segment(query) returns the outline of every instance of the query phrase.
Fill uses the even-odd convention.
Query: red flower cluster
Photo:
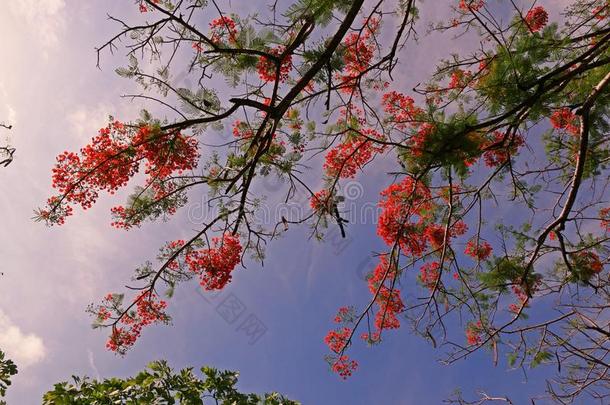
[[[323,167],[329,177],[349,178],[353,178],[360,169],[372,159],[374,153],[378,153],[383,149],[375,145],[368,139],[358,136],[350,136],[348,139],[330,150],[326,155]]]
[[[49,224],[55,224],[62,225],[65,223],[65,219],[73,214],[73,210],[72,207],[62,202],[61,198],[57,196],[53,196],[47,199],[47,206],[52,208],[44,210],[42,209],[38,210],[37,215],[38,213],[39,218]]]
[[[99,321],[101,322],[105,322],[106,321],[110,318],[112,314],[111,313],[108,309],[104,307],[100,307],[98,310],[97,316]],[[112,294],[109,294],[109,296],[112,296]]]
[[[190,250],[185,254],[185,262],[191,271],[200,276],[200,284],[204,289],[209,291],[222,289],[232,278],[231,273],[240,262],[242,249],[239,238],[235,236],[226,234],[222,237],[216,237],[212,239],[213,247],[208,249]]]
[[[424,123],[419,126],[419,128],[415,134],[413,134],[409,141],[412,153],[415,156],[420,156],[424,153],[426,143],[429,137],[433,134],[436,129],[435,125],[430,123]]]
[[[135,298],[136,311],[125,314],[121,317],[119,323],[125,326],[113,326],[112,332],[106,345],[109,350],[123,354],[135,343],[140,336],[143,327],[156,323],[161,322],[165,323],[169,321],[169,317],[164,311],[168,305],[164,300],[159,300],[156,294],[150,291],[144,291]],[[102,307],[99,312],[102,318],[110,318],[110,313],[107,308]],[[107,305],[113,306],[113,297],[110,293],[105,299]]]
[[[323,215],[331,213],[333,199],[332,201],[332,195],[327,191],[329,190],[323,189],[313,195],[310,200],[310,206],[315,213],[319,215]]]
[[[342,110],[341,117],[337,121],[337,126],[346,129],[345,139],[339,144],[331,149],[326,155],[323,167],[328,177],[352,178],[356,175],[357,171],[370,161],[376,153],[381,153],[385,149],[383,145],[376,144],[373,139],[382,140],[382,135],[373,129],[363,127],[366,123],[362,110],[351,105],[350,107]],[[358,126],[358,132],[350,129]]]
[[[422,230],[430,216],[433,205],[429,189],[423,183],[414,180],[410,177],[406,177],[403,181],[391,185],[381,192],[382,200],[378,203],[382,209],[377,230],[378,234],[390,247],[397,243],[405,254],[410,254],[414,256],[419,256],[423,254],[427,246],[427,240]]]
[[[505,138],[505,134],[499,131],[494,131],[489,140],[481,144],[481,149],[484,150],[483,157],[486,166],[491,167],[496,167],[501,165],[508,161],[511,156],[516,154],[521,146],[525,143],[523,137],[519,134],[512,135],[512,138]]]
[[[337,330],[333,330],[329,331],[324,340],[327,345],[331,351],[337,354],[341,353],[345,348],[352,333],[352,329],[345,327]]]
[[[604,208],[599,211],[599,215],[601,219],[600,225],[604,230],[609,231],[610,231],[610,208]]]
[[[112,193],[125,185],[128,181],[138,170],[138,161],[135,155],[136,150],[130,147],[127,131],[121,122],[113,122],[107,127],[100,130],[99,135],[93,138],[91,143],[81,150],[81,155],[71,152],[64,152],[57,157],[57,163],[52,172],[53,187],[59,190],[67,201],[79,204],[85,209],[90,208],[97,199],[99,191],[105,190]]]
[[[517,299],[518,304],[510,304],[508,310],[514,314],[518,314],[523,306],[527,306],[528,296],[524,290],[520,285],[515,284],[511,288]]]
[[[580,251],[582,252],[575,253],[574,256],[576,264],[581,272],[586,273],[592,274],[596,274],[600,273],[603,269],[603,264],[600,259],[599,255],[594,252],[590,251]]]
[[[259,60],[257,64],[257,69],[260,79],[265,82],[275,82],[278,74],[276,65],[273,60],[263,56]],[[286,55],[282,60],[279,67],[279,81],[283,83],[288,79],[289,74],[292,69],[292,55]],[[279,57],[284,51],[284,47],[279,47],[268,51],[268,53]]]
[[[580,134],[579,121],[575,114],[568,108],[561,108],[553,113],[550,118],[551,124],[554,128],[559,129],[564,129],[570,134],[576,136]]]
[[[403,312],[405,308],[400,295],[400,290],[396,289],[394,285],[399,274],[396,264],[389,262],[387,256],[381,256],[380,261],[369,278],[368,283],[369,290],[373,295],[377,294],[375,300],[378,308],[375,317],[375,326],[376,330],[370,338],[367,335],[367,340],[379,341],[381,332],[385,329],[396,329],[400,327],[400,322],[396,315]]]
[[[347,327],[343,327],[336,330],[330,330],[324,339],[325,343],[335,355],[327,357],[331,364],[331,370],[344,379],[352,375],[353,371],[358,367],[358,363],[342,353],[349,344],[349,340],[352,334],[353,330]],[[335,321],[337,323],[345,322],[347,318],[351,318],[352,314],[352,310],[347,307],[341,307]]]
[[[390,246],[399,245],[403,253],[415,257],[423,256],[429,246],[436,250],[443,246],[445,234],[445,226],[434,223],[433,212],[436,207],[429,189],[422,182],[406,177],[402,182],[393,184],[381,192],[382,198],[378,205],[382,208],[376,233]],[[448,239],[463,235],[467,230],[467,225],[462,221],[457,221],[451,225],[448,231]]]
[[[334,320],[335,323],[344,323],[352,321],[354,316],[352,307],[347,307],[343,306],[345,307],[340,307],[336,316]]]
[[[466,335],[467,341],[469,345],[478,345],[482,343],[482,336],[483,330],[481,321],[475,322],[468,322],[466,329]]]
[[[138,131],[134,137],[132,143],[138,146],[138,157],[145,159],[146,172],[151,178],[158,179],[164,179],[175,173],[180,174],[184,171],[194,169],[197,165],[199,157],[198,150],[198,143],[195,139],[186,137],[179,132],[159,133],[146,126],[142,126]]]
[[[382,95],[382,99],[384,110],[388,115],[385,119],[395,125],[397,129],[404,131],[410,127],[416,131],[410,135],[409,144],[412,155],[421,157],[428,137],[433,134],[436,128],[434,124],[424,121],[424,110],[414,105],[414,100],[410,97],[394,91]]]
[[[414,101],[411,97],[402,94],[395,91],[392,91],[383,95],[382,100],[384,110],[388,115],[388,120],[396,125],[398,129],[404,129],[408,126],[415,127],[419,125],[418,118],[423,112],[421,108],[415,106]]]
[[[149,11],[149,9],[147,5],[145,4],[143,0],[140,0],[139,3],[139,10],[141,13],[145,13]],[[153,0],[151,1],[155,4],[159,4],[160,0]]]
[[[333,363],[332,367],[332,371],[335,372],[344,379],[346,379],[352,375],[353,371],[357,369],[358,363],[354,360],[350,360],[347,355],[342,355]]]
[[[40,211],[40,216],[50,222],[61,224],[66,216],[72,212],[68,208],[60,206],[72,203],[79,204],[85,209],[89,208],[96,202],[100,191],[106,191],[112,194],[127,183],[139,170],[140,162],[144,160],[146,164],[147,184],[150,185],[171,175],[196,168],[199,158],[197,141],[192,138],[187,138],[177,131],[165,133],[147,126],[142,126],[134,132],[116,120],[99,131],[99,135],[93,138],[90,144],[81,149],[80,154],[66,151],[58,156],[52,175],[53,187],[59,190],[62,196],[49,200],[50,210]],[[61,211],[66,215],[57,215]]]
[[[233,128],[232,132],[234,137],[240,139],[250,139],[256,135],[248,123],[240,121],[241,120],[236,120],[233,124]]]
[[[548,14],[546,10],[541,6],[537,6],[530,10],[525,17],[525,21],[529,28],[531,32],[537,32],[544,28],[548,22]]]
[[[440,263],[436,262],[428,262],[421,266],[419,278],[423,285],[431,291],[433,290],[439,278],[440,274],[439,270],[440,268]]]
[[[491,255],[492,251],[492,247],[488,242],[484,241],[481,244],[476,238],[472,238],[474,239],[469,240],[466,246],[464,253],[470,256],[479,260],[485,260]]]
[[[445,234],[445,227],[440,225],[432,224],[424,228],[424,235],[430,244],[433,249],[439,249],[443,246]],[[447,236],[450,237],[450,235]]]
[[[221,44],[227,39],[230,44],[235,44],[237,41],[237,31],[235,22],[231,17],[223,16],[213,20],[209,25],[211,32],[210,41],[216,44]]]
[[[452,73],[450,77],[450,81],[448,87],[450,89],[463,89],[469,84],[472,79],[472,73],[469,71],[465,71],[461,69],[455,69]]]
[[[111,222],[111,226],[118,229],[122,229],[129,230],[134,226],[138,226],[141,222],[135,222],[130,219],[137,215],[136,211],[130,208],[126,208],[122,206],[111,207],[111,215],[117,220]]]
[[[610,8],[610,4],[607,4],[607,5],[595,7],[592,11],[592,15],[598,20],[601,21],[610,16],[610,11],[609,13]]]
[[[477,11],[484,7],[486,1],[482,0],[460,0],[458,8],[463,11],[467,11],[471,10],[473,11]]]
[[[442,248],[444,243],[445,233],[445,225],[430,224],[424,229],[423,234],[425,238],[433,249],[437,250]],[[466,232],[467,228],[466,224],[462,221],[457,221],[451,226],[447,235],[448,239],[464,234]]]
[[[347,94],[351,94],[357,87],[360,78],[369,67],[374,55],[375,47],[375,43],[374,36],[380,25],[380,20],[377,18],[371,18],[364,21],[364,27],[362,31],[350,33],[343,41],[344,50],[343,61],[344,62],[343,73],[338,77],[342,86],[341,91]]]

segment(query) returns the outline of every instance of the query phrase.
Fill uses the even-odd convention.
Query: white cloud
[[[113,110],[111,106],[104,104],[98,104],[98,105],[91,107],[82,106],[68,115],[67,119],[72,128],[73,132],[77,137],[78,139],[87,140],[97,135],[100,128],[105,127],[108,123],[109,112]]]
[[[11,99],[10,98],[5,86],[4,83],[0,82],[0,123],[3,123],[7,125],[15,125],[17,120],[17,113],[13,106],[9,104],[7,100]]]
[[[34,334],[25,334],[13,321],[0,309],[0,348],[7,353],[8,357],[12,359],[20,368],[24,368],[39,362],[45,358],[46,352],[42,339]]]
[[[17,119],[17,114],[14,108],[11,106],[7,104],[6,107],[8,112],[7,115],[8,124],[12,124],[13,125],[16,123]]]
[[[93,351],[91,349],[87,349],[88,359],[89,365],[91,369],[92,369],[94,373],[94,377],[99,380],[100,378],[100,374],[98,369],[95,363]]]
[[[8,2],[9,9],[19,22],[26,23],[37,38],[39,43],[46,48],[56,45],[59,41],[59,36],[65,25],[65,22],[62,13],[65,7],[65,0],[20,0],[18,1],[12,1]]]

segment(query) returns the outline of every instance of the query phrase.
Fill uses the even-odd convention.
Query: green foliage
[[[402,157],[409,169],[415,172],[435,166],[453,167],[458,175],[465,176],[468,172],[468,168],[465,162],[481,155],[481,138],[477,132],[470,129],[478,123],[475,115],[467,115],[462,113],[454,114],[447,118],[441,113],[437,113],[432,121],[434,128],[425,138],[421,154],[416,156],[409,152],[404,153]]]
[[[289,7],[287,16],[294,21],[306,18],[313,18],[318,25],[325,26],[327,25],[332,21],[333,11],[338,10],[346,13],[352,5],[352,0],[299,0]]]
[[[549,68],[544,66],[553,60],[552,47],[548,46],[549,42],[558,43],[556,24],[552,24],[545,28],[542,35],[537,34],[533,35],[521,24],[516,24],[515,36],[510,48],[505,46],[498,46],[494,55],[488,65],[487,70],[480,79],[477,85],[479,96],[486,101],[486,108],[492,115],[503,111],[507,111],[520,104],[525,99],[532,96],[537,90],[537,86],[543,84],[537,80],[547,72]],[[537,102],[532,105],[529,113],[532,120],[541,114],[539,110],[541,103]]]
[[[221,103],[219,97],[214,89],[202,88],[197,89],[195,92],[187,88],[178,88],[177,92],[180,98],[181,104],[181,110],[190,116],[197,117],[205,113],[213,112],[216,113],[221,110]]]
[[[277,393],[271,393],[262,395],[241,393],[235,387],[238,380],[238,373],[231,371],[220,371],[214,368],[204,367],[200,370],[206,378],[202,379],[193,374],[192,368],[183,369],[178,372],[174,372],[165,361],[156,361],[149,364],[147,368],[135,376],[123,379],[117,378],[109,378],[101,381],[73,376],[73,383],[63,382],[54,385],[54,389],[46,393],[43,398],[43,404],[67,405],[140,404],[152,404],[251,405],[298,405],[298,402],[292,401]]]
[[[487,288],[502,292],[506,291],[508,286],[515,280],[519,278],[524,274],[523,267],[519,262],[512,258],[504,257],[496,257],[490,262],[488,272],[486,272],[479,274],[479,279]]]
[[[179,208],[185,205],[187,201],[185,188],[188,183],[185,181],[165,181],[157,180],[156,184],[159,190],[163,190],[161,194],[158,190],[154,190],[150,187],[145,188],[141,187],[135,187],[133,193],[129,196],[125,206],[126,212],[125,217],[115,216],[118,221],[122,221],[132,226],[138,227],[143,222],[148,220],[153,221],[160,218],[165,219],[169,215]],[[164,198],[158,198],[160,193],[163,197]]]
[[[534,368],[543,363],[548,361],[553,357],[551,352],[550,352],[542,350],[536,353],[530,363],[530,368]]]
[[[5,397],[7,388],[11,385],[11,377],[18,373],[17,367],[13,361],[9,359],[7,359],[5,353],[0,350],[0,397]],[[5,405],[4,401],[0,400],[0,405]]]

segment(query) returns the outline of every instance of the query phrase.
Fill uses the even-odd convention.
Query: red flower
[[[398,129],[405,129],[407,126],[416,127],[420,124],[418,118],[424,111],[420,108],[415,106],[414,101],[411,97],[402,94],[395,91],[392,91],[383,95],[382,99],[384,110],[388,115],[389,121],[395,124]]]
[[[440,249],[443,245],[445,234],[445,227],[440,225],[433,224],[428,226],[424,231],[425,235],[433,249]],[[447,236],[450,237],[450,235]]]
[[[610,231],[610,208],[604,208],[599,211],[599,215],[601,219],[600,226],[607,231]]]
[[[357,369],[358,363],[354,360],[350,360],[347,355],[344,355],[335,360],[332,366],[333,373],[335,372],[344,379],[346,379],[351,376],[353,371]]]
[[[71,209],[68,205],[72,203],[81,205],[85,209],[90,208],[96,201],[101,191],[106,191],[112,194],[125,185],[139,170],[141,161],[145,162],[147,178],[146,184],[153,187],[158,196],[162,191],[158,183],[172,174],[194,169],[197,165],[199,157],[197,141],[176,131],[162,132],[157,128],[142,126],[136,130],[127,127],[120,122],[115,121],[100,130],[98,136],[93,138],[90,144],[81,149],[80,154],[66,151],[57,157],[57,163],[52,172],[53,187],[60,191],[61,197],[51,198],[48,202],[50,209],[40,211],[39,215],[49,223],[62,224],[66,216],[71,215]]]
[[[450,77],[450,81],[448,87],[450,89],[462,89],[466,87],[472,79],[472,73],[469,71],[464,71],[460,69],[455,69],[452,73]]]
[[[333,148],[329,150],[325,157],[325,162],[323,167],[328,177],[349,178],[353,178],[356,174],[358,170],[372,160],[373,156],[377,153],[381,153],[385,149],[384,145],[375,144],[374,138],[380,140],[384,137],[374,129],[359,127],[366,123],[361,110],[351,105],[341,111],[341,117],[337,121],[337,126],[346,129],[345,139]]]
[[[107,342],[106,347],[110,350],[118,353],[123,354],[132,346],[133,346],[141,334],[143,327],[160,322],[165,323],[169,322],[169,317],[164,311],[168,305],[164,300],[159,300],[156,294],[148,290],[141,292],[134,300],[136,310],[125,314],[118,320],[124,326],[113,326],[111,334]],[[98,316],[108,319],[110,315],[108,308],[115,308],[114,296],[110,293],[105,299],[103,305],[98,311]]]
[[[586,273],[590,272],[595,274],[600,273],[603,269],[603,264],[597,254],[591,251],[582,251],[574,254],[576,264],[580,270]]]
[[[494,131],[489,140],[482,143],[480,148],[484,150],[483,157],[486,166],[491,167],[496,167],[508,161],[511,156],[516,154],[521,146],[525,143],[523,137],[518,134],[513,134],[512,137],[505,137],[505,134],[499,131]]]
[[[525,18],[525,22],[526,22],[531,32],[538,32],[547,24],[548,20],[548,14],[544,8],[540,6],[537,6],[530,10],[527,14]]]
[[[210,40],[214,43],[219,45],[223,43],[228,37],[228,43],[235,44],[237,41],[237,31],[235,22],[231,17],[223,16],[213,20],[209,25],[211,32]]]
[[[551,124],[554,128],[559,129],[564,129],[570,134],[575,136],[580,134],[580,131],[578,119],[575,114],[571,112],[570,108],[561,108],[553,113],[550,118]]]
[[[427,239],[423,232],[423,228],[433,206],[429,189],[419,181],[415,181],[407,176],[402,182],[393,184],[380,193],[383,198],[379,203],[382,209],[377,230],[378,235],[391,247],[397,242],[404,253],[419,256],[427,249]]]
[[[349,307],[340,307],[336,316],[334,319],[335,323],[339,323],[348,322],[353,318],[353,309]]]
[[[431,291],[433,290],[439,278],[440,274],[439,270],[441,265],[437,262],[430,262],[424,264],[420,269],[420,274],[419,278],[422,283],[427,288]]]
[[[324,340],[329,347],[331,351],[338,354],[342,352],[345,348],[348,342],[348,340],[352,332],[350,328],[344,327],[337,330],[331,330],[326,336]]]
[[[324,340],[332,352],[338,356],[329,356],[329,360],[331,361],[331,367],[333,372],[335,372],[344,379],[352,375],[352,373],[358,366],[357,362],[349,359],[348,355],[341,354],[345,349],[349,342],[348,341],[352,333],[352,329],[345,327],[341,328],[341,329],[329,331]]]
[[[481,321],[475,322],[469,322],[466,329],[466,335],[467,341],[469,345],[480,345],[482,342],[482,336],[483,330]]]
[[[342,74],[338,76],[342,86],[341,91],[347,94],[351,94],[356,89],[361,77],[369,67],[374,55],[375,47],[375,43],[374,36],[378,29],[381,21],[377,18],[371,18],[364,21],[364,28],[362,32],[354,32],[350,34],[344,39],[343,44],[345,48],[343,58],[344,65]]]
[[[520,285],[515,284],[511,287],[514,294],[518,301],[518,304],[510,304],[508,311],[518,315],[522,308],[527,307],[528,300],[528,296],[524,290]],[[532,286],[532,293],[535,288],[537,286]],[[513,281],[516,282],[518,281]]]
[[[186,137],[179,132],[163,134],[155,133],[150,127],[142,126],[133,139],[133,144],[140,145],[138,151],[141,157],[146,160],[146,169],[145,173],[157,179],[164,179],[175,173],[181,174],[185,171],[194,169],[197,165],[199,157],[198,150],[198,144],[195,139]]]
[[[363,166],[371,160],[376,149],[371,141],[362,138],[352,137],[333,148],[328,152],[325,158],[324,168],[328,177],[353,178],[356,174],[358,169],[362,169]]]
[[[216,237],[212,239],[212,247],[208,249],[190,250],[185,254],[185,263],[192,272],[200,276],[200,284],[207,291],[223,289],[232,279],[231,273],[241,260],[241,256],[242,248],[238,237],[226,234],[222,237]]]
[[[595,7],[592,11],[592,15],[594,15],[595,19],[599,20],[599,21],[603,20],[609,16],[610,14],[607,9],[610,9],[610,5],[605,5],[603,6],[599,6]]]
[[[254,137],[255,133],[249,125],[248,123],[240,121],[241,120],[236,120],[233,124],[233,131],[232,129],[233,136],[239,139],[243,139],[248,140]]]
[[[485,241],[481,243],[475,238],[470,240],[469,240],[466,246],[464,253],[470,256],[479,260],[484,260],[488,258],[491,254],[493,249],[489,243]]]
[[[375,324],[377,336],[379,336],[382,330],[387,329],[396,329],[400,327],[400,322],[396,316],[404,310],[404,305],[400,296],[400,290],[396,289],[394,285],[396,279],[399,275],[395,264],[388,261],[387,256],[381,256],[379,263],[368,280],[369,291],[374,295],[376,294],[375,302],[378,307],[375,317]]]
[[[483,0],[460,0],[459,5],[459,9],[465,11],[477,11],[481,9],[485,5],[485,1]]]
[[[276,82],[276,75],[280,82],[284,82],[288,79],[290,71],[292,70],[292,55],[286,55],[282,60],[279,67],[279,73],[276,63],[272,60],[264,56],[260,58],[257,64],[257,69],[260,79],[265,82]],[[281,47],[269,50],[268,53],[279,57],[284,51],[284,47]]]
[[[139,10],[141,13],[145,13],[149,11],[149,9],[147,5],[145,4],[143,0],[141,0],[139,4]],[[153,0],[151,1],[155,4],[159,4],[159,1],[161,0]]]
[[[310,201],[310,205],[314,212],[315,212],[319,215],[330,214],[331,212],[333,200],[332,196],[328,190],[324,189],[317,192],[311,197]]]

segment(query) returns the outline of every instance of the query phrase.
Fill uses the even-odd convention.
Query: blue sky
[[[305,404],[437,404],[458,387],[470,395],[478,388],[495,395],[509,395],[518,404],[531,393],[541,391],[545,371],[528,372],[528,383],[520,371],[507,372],[504,364],[492,368],[490,354],[482,352],[449,368],[437,364],[441,354],[420,338],[410,334],[408,326],[386,334],[382,345],[369,349],[357,343],[351,353],[362,365],[354,377],[345,382],[330,373],[323,357],[328,351],[322,340],[338,307],[348,304],[363,305],[369,294],[361,274],[371,252],[382,247],[371,224],[349,226],[345,245],[335,237],[322,244],[309,239],[308,227],[296,228],[269,246],[264,267],[253,261],[246,262],[247,268],[236,270],[234,280],[220,296],[203,298],[195,283],[182,285],[171,305],[174,327],[154,327],[146,330],[138,345],[122,359],[104,350],[105,332],[91,329],[85,307],[109,291],[120,291],[138,264],[153,258],[163,242],[188,236],[196,227],[185,209],[170,223],[147,224],[128,233],[110,228],[109,208],[123,201],[103,197],[93,210],[73,216],[62,228],[47,228],[31,220],[33,210],[50,196],[50,170],[58,153],[79,148],[104,125],[109,114],[125,120],[135,117],[142,106],[119,97],[135,89],[133,84],[114,75],[113,68],[123,62],[123,51],[102,58],[102,69],[97,69],[94,48],[114,34],[117,27],[106,19],[106,14],[139,16],[129,0],[24,0],[10,3],[0,18],[3,62],[0,66],[0,118],[15,125],[9,140],[18,149],[15,161],[0,173],[2,225],[0,270],[6,274],[0,279],[0,345],[20,364],[20,372],[9,392],[8,404],[36,404],[53,383],[75,374],[99,377],[131,375],[153,359],[166,358],[174,368],[205,365],[240,370],[243,390],[259,392],[277,390]],[[410,45],[405,52],[410,64],[401,71],[400,82],[410,89],[447,52],[469,44],[423,38],[419,45]],[[355,179],[363,193],[356,203],[375,202],[380,189],[390,181],[382,162],[364,177]],[[267,331],[254,343],[239,326],[251,315],[260,321]],[[421,33],[430,18],[447,15],[446,4],[427,2],[422,7]],[[237,320],[226,319],[219,308],[226,299],[238,303],[243,310]],[[552,19],[564,2],[548,0],[540,3],[550,8]],[[220,4],[230,11],[228,1]]]

